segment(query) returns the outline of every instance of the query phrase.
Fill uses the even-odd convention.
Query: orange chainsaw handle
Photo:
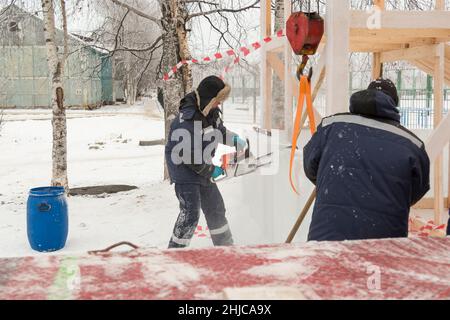
[[[228,167],[232,161],[232,158],[234,158],[234,154],[223,154],[221,158],[221,168],[225,171]]]

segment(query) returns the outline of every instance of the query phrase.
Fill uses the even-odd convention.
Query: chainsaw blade
[[[252,155],[244,161],[239,162],[235,165],[234,165],[229,168],[231,172],[227,171],[228,174],[232,177],[237,177],[253,173],[260,168],[264,166],[270,165],[272,162],[272,153],[270,153],[256,158]]]

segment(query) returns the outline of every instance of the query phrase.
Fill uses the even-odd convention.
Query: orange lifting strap
[[[306,99],[306,109],[310,124],[310,129],[312,136],[316,131],[316,127],[313,107],[312,100],[310,83],[307,76],[301,76],[300,80],[299,91],[299,98],[297,104],[297,108],[293,131],[292,144],[290,159],[289,175],[290,183],[294,191],[299,194],[294,184],[292,177],[292,171],[296,148],[299,135],[300,135],[302,123],[301,122],[303,112],[303,108],[305,97]]]

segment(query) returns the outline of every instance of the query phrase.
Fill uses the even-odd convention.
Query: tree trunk
[[[44,17],[44,28],[47,53],[47,58],[49,70],[52,82],[52,108],[53,112],[52,125],[53,130],[52,167],[52,179],[51,184],[54,186],[64,186],[67,192],[68,188],[67,167],[67,137],[66,116],[64,104],[63,78],[65,58],[64,57],[60,60],[58,56],[55,32],[55,21],[53,0],[41,0]]]
[[[187,42],[186,31],[184,26],[185,10],[182,4],[174,0],[160,1],[162,15],[163,39],[163,68],[166,70],[175,65],[181,60],[190,59],[190,55]],[[168,141],[168,136],[171,122],[178,114],[179,104],[182,97],[192,89],[192,75],[190,66],[184,65],[181,73],[177,73],[171,78],[163,83],[164,97],[165,125],[165,140]],[[164,179],[168,179],[168,173],[165,165],[164,174]]]
[[[172,0],[177,9],[175,18],[177,22],[176,27],[178,41],[179,51],[179,55],[180,61],[185,60],[191,60],[192,58],[190,53],[187,35],[186,26],[186,19],[188,15],[185,5],[176,0]],[[183,82],[183,86],[185,94],[191,91],[193,86],[192,69],[190,65],[184,65],[182,68]]]
[[[284,85],[282,80],[273,72],[273,90],[272,113],[272,128],[277,129],[284,129],[285,125],[284,112]],[[275,19],[274,28],[275,32],[281,29],[284,29],[284,0],[275,0]],[[283,54],[278,54],[280,60],[284,61]]]

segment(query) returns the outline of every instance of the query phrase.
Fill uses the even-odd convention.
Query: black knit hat
[[[195,91],[199,108],[206,117],[210,111],[215,103],[225,101],[228,97],[232,88],[217,76],[209,76],[201,81],[198,87]]]
[[[391,80],[387,79],[379,78],[373,81],[372,81],[368,87],[368,89],[372,89],[379,90],[388,95],[394,100],[396,107],[399,103],[399,99],[397,90],[394,84]]]

